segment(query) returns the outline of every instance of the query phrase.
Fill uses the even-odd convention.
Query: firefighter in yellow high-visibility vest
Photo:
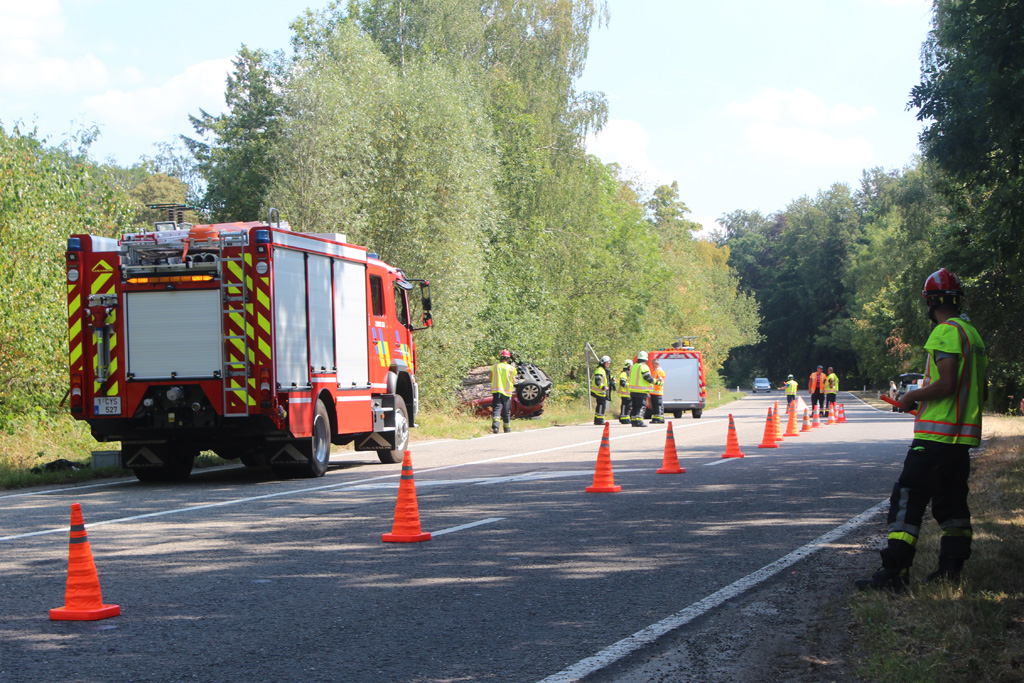
[[[610,385],[611,385],[609,368],[611,360],[608,355],[601,357],[599,365],[593,375],[591,382],[591,393],[595,401],[595,406],[594,425],[605,425],[605,417],[606,407],[610,398]]]
[[[655,359],[651,363],[651,375],[653,379],[650,395],[651,419],[651,424],[665,424],[663,397],[664,391],[664,382],[666,375],[665,371],[660,367],[659,361]]]
[[[644,412],[649,394],[653,385],[653,378],[647,363],[648,355],[646,351],[640,351],[637,357],[637,361],[631,366],[629,385],[631,403],[630,422],[633,427],[646,427],[644,420]]]
[[[624,363],[623,368],[618,377],[617,389],[620,400],[620,411],[619,420],[620,424],[630,424],[631,400],[629,386],[629,372],[633,363],[631,359],[627,359]]]
[[[909,588],[910,573],[925,514],[930,505],[932,515],[941,528],[937,568],[926,579],[959,582],[965,561],[970,558],[973,533],[968,498],[971,449],[980,445],[982,437],[982,410],[986,398],[988,359],[985,344],[969,318],[960,311],[964,292],[960,279],[944,267],[927,277],[923,291],[929,318],[935,326],[924,346],[926,353],[925,377],[923,387],[906,392],[899,402],[900,409],[908,412],[918,405],[913,438],[898,479],[892,490],[888,515],[889,532],[886,546],[881,551],[882,566],[871,578],[858,580],[856,587],[903,592]]]
[[[508,434],[511,430],[510,426],[511,410],[511,398],[514,392],[514,386],[516,370],[512,362],[510,350],[503,349],[500,353],[498,361],[492,366],[490,375],[491,379],[492,405],[492,432],[496,434],[499,432],[499,420],[503,425],[503,431]]]

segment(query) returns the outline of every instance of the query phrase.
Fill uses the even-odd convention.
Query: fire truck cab
[[[346,243],[345,235],[296,233],[271,210],[267,221],[196,225],[183,223],[184,205],[159,205],[170,217],[150,231],[123,235],[119,240],[84,234],[70,236],[66,253],[68,300],[71,415],[88,422],[96,440],[121,442],[121,463],[143,481],[183,480],[189,476],[196,456],[206,449],[249,466],[269,465],[279,477],[325,475],[332,445],[354,443],[357,450],[375,450],[383,463],[400,462],[419,407],[413,330],[431,326],[429,282],[411,279],[364,248]],[[419,284],[423,327],[412,326],[409,294]]]

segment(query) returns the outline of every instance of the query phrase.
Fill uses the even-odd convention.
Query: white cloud
[[[858,136],[842,139],[821,131],[806,127],[784,126],[768,122],[758,122],[744,128],[744,137],[748,145],[754,150],[770,157],[786,159],[806,167],[863,166],[869,164],[874,157],[874,150],[865,138]]]
[[[726,114],[735,118],[757,121],[781,123],[792,123],[809,126],[847,125],[860,122],[877,116],[877,111],[871,107],[857,107],[843,103],[828,105],[817,95],[804,89],[796,89],[789,91],[767,88],[761,90],[751,99],[745,102],[735,102],[727,104],[724,108]]]
[[[648,146],[650,142],[650,136],[640,123],[630,120],[610,119],[601,131],[587,136],[585,143],[588,152],[598,157],[605,163],[617,163],[624,168],[631,169],[649,182],[662,183],[672,182],[669,175],[655,168],[648,155]]]
[[[53,54],[53,46],[61,46],[66,30],[66,24],[59,2],[55,0],[36,0],[29,2],[14,0],[0,0],[0,88],[8,92],[33,93],[74,92],[106,85],[111,80],[106,66],[91,53],[67,58]]]
[[[130,91],[112,90],[84,100],[87,116],[103,123],[105,128],[118,128],[120,133],[141,136],[154,140],[165,139],[181,130],[189,114],[198,114],[200,108],[215,115],[225,111],[224,94],[226,76],[233,68],[230,57],[194,64],[162,85]]]

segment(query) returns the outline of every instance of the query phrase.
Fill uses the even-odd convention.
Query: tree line
[[[153,221],[144,204],[183,200],[197,207],[193,221],[254,220],[273,206],[299,231],[341,233],[434,286],[436,327],[418,337],[424,399],[447,405],[466,370],[508,347],[545,368],[565,394],[583,394],[582,349],[585,341],[618,363],[642,349],[661,347],[688,335],[705,354],[711,383],[744,384],[755,374],[780,377],[818,359],[837,367],[846,384],[883,382],[918,363],[928,327],[914,294],[928,273],[943,264],[959,273],[968,285],[970,306],[990,346],[994,381],[1003,402],[1018,389],[1023,367],[1020,347],[1002,335],[1021,328],[1019,307],[1006,306],[1020,289],[1020,231],[1013,222],[1010,160],[1000,174],[963,176],[997,154],[963,160],[974,148],[950,152],[927,136],[962,99],[947,78],[963,55],[950,22],[978,31],[976,17],[961,17],[961,3],[939,3],[915,101],[923,117],[937,121],[922,138],[924,157],[901,171],[868,170],[857,189],[838,184],[770,215],[738,210],[724,216],[714,239],[697,239],[677,183],[650,188],[586,153],[583,138],[605,124],[607,106],[602,93],[577,91],[592,29],[608,19],[606,6],[593,0],[355,0],[304,13],[293,22],[291,51],[272,52],[241,46],[225,89],[227,111],[215,116],[201,110],[191,117],[194,133],[127,168],[92,161],[87,152],[94,130],[53,148],[30,131],[0,129],[0,274],[14,295],[0,299],[0,412],[57,405],[66,388],[66,315],[63,297],[63,252],[66,235],[81,231],[113,235]],[[1006,125],[991,148],[1007,154],[1018,139]],[[971,90],[991,55],[978,57],[961,87]],[[1005,85],[1006,69],[1024,72],[1012,61],[989,75],[993,89]],[[1021,117],[1009,94],[1002,115]],[[979,51],[999,46],[971,37]],[[1022,31],[1013,23],[990,30]]]

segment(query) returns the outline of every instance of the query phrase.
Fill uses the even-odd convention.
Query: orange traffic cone
[[[778,444],[774,441],[774,423],[772,409],[769,407],[762,443],[758,445],[758,448],[778,448]]]
[[[616,492],[621,491],[621,486],[615,485],[610,456],[609,435],[609,426],[606,422],[601,442],[592,486],[586,487],[586,492]]]
[[[397,500],[394,516],[393,528],[391,533],[382,534],[382,542],[419,542],[431,539],[431,534],[427,532],[422,532],[416,495],[414,477],[410,451],[405,450]]]
[[[838,416],[837,423],[846,423],[845,413],[845,409],[843,404],[838,404]]]
[[[822,426],[819,419],[819,407],[814,407],[813,411],[813,415],[811,427],[814,428],[821,428]]]
[[[736,430],[732,414],[729,414],[729,422],[726,451],[721,458],[741,457],[745,457],[745,455],[740,449]]]
[[[80,505],[76,503],[71,506],[69,550],[69,562],[64,607],[50,609],[49,614],[50,620],[63,620],[88,621],[109,618],[120,614],[120,606],[103,604],[100,585],[85,527]]]
[[[781,423],[780,412],[778,408],[778,401],[775,401],[774,405],[773,420],[773,424],[774,432],[773,437],[775,442],[780,442],[784,439],[781,427]]]
[[[788,418],[787,429],[784,435],[786,437],[798,437],[799,435],[796,424],[796,414],[795,410],[788,410]]]
[[[658,469],[657,473],[661,474],[672,473],[686,473],[685,468],[681,468],[679,462],[675,442],[672,422],[668,421],[662,468]]]
[[[836,424],[835,416],[835,412],[834,403],[828,407],[827,414],[827,420],[826,425],[831,425]]]
[[[807,432],[812,430],[811,425],[809,419],[808,411],[805,407],[803,414],[803,421],[801,429],[801,432]]]

